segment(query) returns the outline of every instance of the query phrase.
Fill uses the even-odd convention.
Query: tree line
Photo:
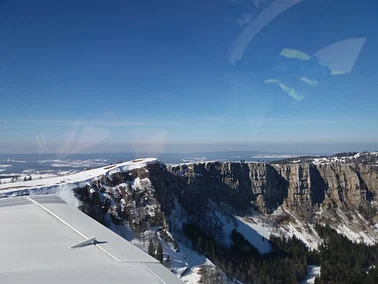
[[[324,239],[324,243],[319,248],[319,254],[321,262],[321,275],[315,279],[315,284],[332,283],[357,283],[355,284],[365,283],[369,284],[378,283],[378,245],[369,246],[369,245],[362,243],[354,243],[344,236],[339,234],[334,230],[328,226],[323,226],[316,224],[315,228],[319,235]]]
[[[231,232],[231,246],[219,245],[215,240],[207,235],[196,224],[183,223],[183,233],[191,240],[193,248],[207,257],[226,274],[229,279],[237,279],[245,283],[298,283],[305,278],[307,271],[307,265],[321,265],[321,274],[315,279],[315,284],[332,283],[369,283],[378,283],[378,245],[369,245],[362,243],[356,243],[327,226],[315,224],[315,228],[319,236],[324,240],[317,251],[308,249],[303,242],[294,236],[289,238],[271,236],[269,240],[272,248],[271,252],[261,255],[256,248],[235,229]],[[216,283],[220,283],[219,273],[207,273],[206,282],[213,275],[217,275]]]
[[[183,223],[183,231],[187,237],[191,240],[193,248],[207,257],[226,274],[229,279],[237,279],[245,283],[297,283],[305,278],[307,270],[307,264],[319,262],[318,256],[316,252],[309,251],[303,242],[294,236],[290,238],[282,238],[271,236],[269,241],[272,247],[272,251],[266,254],[261,255],[258,250],[235,229],[231,232],[231,246],[225,246],[218,244],[215,240],[204,233],[199,226],[189,223]]]

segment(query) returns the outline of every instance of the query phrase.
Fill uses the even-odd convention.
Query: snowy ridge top
[[[378,165],[378,152],[351,152],[347,153],[340,153],[329,156],[300,156],[293,158],[287,158],[280,160],[272,161],[271,164],[289,164],[310,163],[316,165],[339,164],[345,164],[362,163],[374,165]]]
[[[35,180],[15,182],[13,183],[0,184],[0,193],[5,193],[9,191],[24,190],[37,188],[48,187],[59,185],[70,184],[82,182],[91,180],[97,177],[104,175],[109,176],[117,172],[124,172],[139,168],[143,168],[149,164],[159,163],[159,160],[155,158],[143,158],[116,164],[104,166],[103,167],[87,170],[76,173],[63,176],[58,176]]]
[[[202,161],[186,162],[181,163],[177,163],[165,164],[168,166],[172,168],[183,166],[199,165],[203,165],[204,164],[205,166],[210,163],[210,164],[214,163],[225,164],[238,164],[242,163],[253,164],[268,164],[268,162],[260,161],[252,161],[246,160],[242,162],[238,161],[228,161],[220,160],[206,160]]]

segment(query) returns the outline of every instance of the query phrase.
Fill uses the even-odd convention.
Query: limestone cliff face
[[[330,164],[324,165],[302,164],[276,165],[277,172],[289,182],[288,194],[285,205],[288,207],[299,207],[329,204],[340,207],[347,206],[356,207],[362,199],[366,198],[365,190],[357,171],[349,165],[343,164]]]
[[[147,204],[153,204],[155,199],[159,204],[158,209],[169,215],[174,208],[174,203],[176,199],[184,210],[198,220],[202,218],[204,211],[208,210],[210,201],[217,203],[225,203],[239,211],[253,207],[263,213],[268,213],[272,212],[281,205],[285,208],[297,211],[298,213],[318,211],[319,207],[325,208],[358,209],[362,205],[370,204],[377,199],[378,189],[378,167],[374,165],[358,165],[334,163],[317,165],[308,163],[271,165],[264,163],[230,163],[209,162],[174,166],[167,166],[160,164],[152,164],[144,168],[134,170],[128,173],[119,173],[97,180],[89,187],[82,190],[81,195],[88,195],[91,187],[102,193],[107,192],[106,188],[116,188],[113,198],[117,203],[122,199],[132,202],[137,197],[140,202],[134,206],[141,208]],[[137,178],[142,179],[148,178],[151,183],[146,190],[135,190],[131,183]],[[154,218],[146,219],[151,224],[158,223],[162,220],[160,212]]]
[[[358,175],[360,181],[360,185],[362,189],[362,193],[368,201],[372,201],[375,196],[375,200],[377,200],[378,190],[378,165],[365,165],[361,164],[356,167],[356,171]]]
[[[345,225],[356,234],[366,234],[373,240],[378,239],[374,225],[378,223],[376,203],[378,194],[378,168],[374,165],[332,163],[317,165],[311,163],[283,164],[274,165],[263,163],[208,162],[173,166],[166,166],[160,163],[149,164],[145,167],[98,178],[84,187],[76,188],[75,191],[84,203],[82,210],[105,224],[111,219],[115,224],[123,224],[127,222],[132,229],[138,233],[152,227],[165,227],[176,226],[170,217],[177,215],[176,209],[184,211],[185,220],[195,223],[221,241],[224,237],[224,222],[219,217],[219,209],[228,210],[229,214],[247,217],[257,215],[256,210],[269,221],[276,222],[276,228],[283,228],[286,223],[288,232],[299,227],[310,235],[314,233],[310,226],[316,222],[328,223],[335,228],[341,228],[341,233]],[[270,213],[281,207],[274,215]]]
[[[169,171],[185,182],[180,187],[188,199],[195,198],[191,201],[195,203],[196,195],[202,200],[210,199],[217,202],[223,202],[241,208],[253,204],[263,212],[269,212],[282,205],[288,208],[307,209],[311,207],[316,208],[320,206],[340,208],[357,208],[363,202],[370,202],[374,200],[378,192],[378,168],[374,165],[357,165],[336,163],[317,165],[307,163],[272,165],[264,163],[230,163],[207,162],[195,164],[167,167]]]
[[[201,199],[210,199],[216,202],[222,202],[230,205],[236,208],[242,209],[254,204],[263,211],[277,207],[283,203],[284,199],[287,195],[288,182],[283,178],[279,174],[271,165],[263,163],[230,163],[209,162],[207,163],[202,163],[169,167],[168,170],[175,175],[184,180],[187,185],[183,189],[188,197],[192,197],[193,191],[198,193]]]
[[[277,172],[287,181],[288,185],[288,189],[287,194],[285,197],[285,206],[307,206],[311,204],[311,188],[311,174],[313,170],[310,164],[293,164],[291,165],[281,165],[278,167],[276,167]]]
[[[324,202],[330,202],[334,205],[336,205],[339,207],[349,207],[356,208],[360,204],[361,200],[366,199],[363,193],[362,182],[359,177],[358,172],[349,165],[335,164],[329,164],[325,165],[318,165],[318,171],[325,184],[326,198]]]
[[[304,206],[325,205],[329,207],[352,208],[357,208],[362,203],[366,201],[371,202],[378,191],[378,168],[374,165],[363,165],[357,166],[350,164],[331,163],[323,165],[303,164],[293,164],[276,166],[278,172],[289,182],[289,186],[286,206]]]

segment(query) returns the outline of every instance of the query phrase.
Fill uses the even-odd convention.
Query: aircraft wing
[[[5,284],[33,283],[46,284],[88,283],[93,284],[121,284],[184,283],[156,260],[123,238],[61,199],[54,195],[30,196],[0,199],[0,283]]]

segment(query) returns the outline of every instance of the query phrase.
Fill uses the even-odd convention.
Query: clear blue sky
[[[308,146],[307,151],[316,150],[316,144],[348,144],[351,150],[378,147],[378,32],[378,2],[373,0],[355,1],[344,0],[322,1],[279,0],[273,1],[256,0],[208,1],[97,1],[93,0],[59,1],[0,0],[0,152],[17,153],[119,151],[130,152],[139,147],[157,152],[176,151],[174,145],[180,145],[182,151],[197,151],[196,145],[222,144],[224,149],[244,149],[258,150],[259,145],[272,145],[268,150],[277,151],[288,149],[279,145],[294,143]]]

